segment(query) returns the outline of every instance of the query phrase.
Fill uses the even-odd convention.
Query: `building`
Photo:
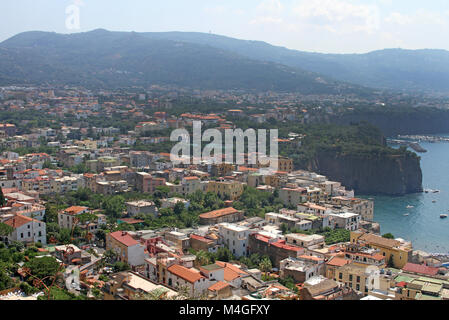
[[[177,292],[163,285],[158,284],[151,281],[134,272],[121,272],[121,273],[114,275],[112,280],[104,285],[102,289],[104,296],[104,300],[133,300],[139,296],[155,292],[159,293],[161,299],[173,298],[177,296]]]
[[[319,265],[294,258],[288,258],[280,261],[280,274],[281,278],[292,277],[296,283],[303,283],[313,277],[319,275],[320,271]]]
[[[27,244],[31,244],[39,242],[44,245],[47,243],[46,238],[46,225],[44,222],[34,219],[18,214],[14,214],[5,216],[0,220],[1,222],[9,226],[13,229],[12,233],[6,236],[0,237],[0,241],[1,240],[8,243],[15,241],[20,242]]]
[[[371,268],[368,266],[364,266],[352,263],[346,264],[336,269],[336,281],[343,283],[347,287],[361,293],[365,296],[371,291],[380,289],[380,283],[376,279],[376,272],[379,270],[376,268]]]
[[[285,240],[282,240],[274,238],[257,233],[250,234],[248,243],[249,249],[249,254],[256,253],[263,256],[266,255],[270,257],[270,259],[275,267],[279,267],[281,261],[285,259],[290,257],[297,258],[305,253],[305,249],[298,246],[287,244]]]
[[[210,181],[207,185],[206,192],[212,192],[227,200],[236,200],[243,194],[244,186],[241,182],[235,181]]]
[[[212,238],[207,236],[203,236],[195,234],[191,234],[190,237],[190,245],[193,250],[198,251],[212,252],[216,252],[218,248],[218,237]]]
[[[290,173],[294,170],[293,161],[292,159],[284,157],[278,157],[278,171]]]
[[[167,181],[163,178],[158,178],[154,177],[150,174],[143,172],[138,172],[136,176],[136,187],[137,191],[144,193],[151,193],[151,194],[155,192],[157,187],[160,186],[165,186]]]
[[[287,206],[291,206],[295,207],[298,205],[307,201],[307,189],[303,188],[283,188],[279,190],[279,196],[283,204]]]
[[[167,268],[167,280],[166,285],[173,288],[177,290],[187,289],[188,294],[192,297],[197,297],[206,293],[211,284],[208,278],[203,275],[199,271],[192,268],[188,268],[181,265],[175,264]]]
[[[77,223],[76,222],[76,216],[89,212],[89,208],[88,207],[76,206],[72,206],[58,213],[58,223],[61,229],[62,228],[68,229],[72,230]]]
[[[385,258],[387,264],[399,269],[402,269],[408,262],[412,260],[413,249],[411,243],[407,243],[399,240],[387,239],[377,235],[368,233],[353,231],[350,236],[351,244],[358,244],[370,248],[378,249]]]
[[[240,221],[244,219],[244,213],[231,207],[221,209],[202,214],[199,216],[200,220],[200,224],[205,225],[212,225],[227,222],[231,223]]]
[[[357,214],[353,213],[346,212],[344,213],[335,213],[329,214],[330,217],[334,224],[334,227],[338,229],[345,229],[350,231],[354,231],[358,230],[360,226],[361,216]]]
[[[107,234],[106,239],[106,250],[113,250],[117,255],[119,261],[125,262],[134,267],[144,265],[144,260],[149,256],[145,251],[145,247],[137,241],[130,236],[127,232],[118,231]]]
[[[156,218],[158,214],[158,210],[154,202],[150,201],[146,201],[140,200],[142,201],[137,201],[127,202],[126,205],[127,214],[132,217],[142,214],[145,215],[151,215]]]
[[[373,221],[374,217],[374,201],[364,199],[356,198],[352,198],[340,196],[336,196],[331,198],[331,202],[333,205],[342,207],[344,206],[350,208],[352,212],[360,215],[364,221]]]
[[[246,227],[236,225],[227,223],[222,223],[218,225],[219,229],[219,234],[224,244],[236,257],[247,256],[248,252],[248,237],[251,231]]]
[[[317,276],[309,279],[300,290],[300,300],[357,300],[360,298],[352,289],[344,287],[332,279],[328,279],[322,276]]]
[[[284,237],[286,238],[286,243],[298,246],[309,249],[309,250],[320,249],[324,248],[325,244],[325,237],[321,235],[316,235],[292,234],[288,234]]]

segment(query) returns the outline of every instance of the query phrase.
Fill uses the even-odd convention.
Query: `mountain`
[[[163,33],[144,33],[148,38],[174,40],[205,45],[230,51],[252,59],[273,62],[321,74],[340,81],[344,81],[368,87],[386,89],[449,92],[449,51],[441,50],[416,50],[388,49],[362,54],[327,54],[298,51],[272,45],[259,41],[240,40],[212,34],[180,32],[167,32]]]
[[[181,41],[132,32],[111,32],[100,29],[89,32],[66,35],[46,32],[28,32],[16,35],[0,44],[0,84],[37,83],[69,84],[96,87],[115,87],[146,86],[154,84],[173,85],[185,87],[208,89],[245,89],[299,92],[307,94],[368,92],[370,90],[336,81],[296,67],[290,67],[277,63],[252,59],[228,50],[198,43]]]

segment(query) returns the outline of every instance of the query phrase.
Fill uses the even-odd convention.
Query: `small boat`
[[[438,201],[434,200],[433,199],[432,203],[436,203]]]
[[[404,216],[409,216],[409,214],[404,214]]]
[[[440,217],[442,219],[448,218],[448,215],[446,214],[441,214]]]
[[[434,190],[431,192],[436,193],[440,193],[440,190]]]
[[[410,209],[414,208],[414,206],[409,205],[405,208]]]

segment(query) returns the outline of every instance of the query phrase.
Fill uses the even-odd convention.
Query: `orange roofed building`
[[[240,221],[244,219],[244,212],[236,209],[232,207],[221,209],[205,213],[200,215],[200,224],[205,225],[210,225],[217,224],[225,222],[230,222],[228,223],[236,222]]]

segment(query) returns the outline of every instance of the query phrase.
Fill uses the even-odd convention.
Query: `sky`
[[[387,48],[421,49],[426,48],[449,50],[449,1],[444,0],[194,0],[33,0],[1,0],[0,5],[0,42],[21,32],[38,30],[62,33],[84,32],[99,28],[116,31],[154,32],[173,31],[188,31],[212,33],[247,40],[258,40],[297,50],[328,53],[362,53]]]

